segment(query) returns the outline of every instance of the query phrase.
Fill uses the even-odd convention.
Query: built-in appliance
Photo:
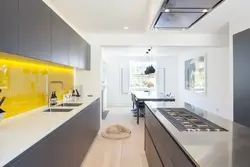
[[[179,131],[196,132],[204,131],[205,132],[218,132],[227,131],[227,130],[205,119],[191,112],[184,108],[157,108],[158,111],[175,126]]]
[[[164,0],[162,5],[158,12],[156,17],[153,23],[152,27],[156,29],[173,29],[171,28],[187,30],[186,29],[191,27],[214,9],[225,0]]]

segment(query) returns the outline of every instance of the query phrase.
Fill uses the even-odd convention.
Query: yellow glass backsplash
[[[49,81],[62,81],[64,84],[64,89],[62,90],[61,84],[55,84],[51,85],[51,91],[56,91],[59,100],[62,100],[64,94],[68,92],[73,89],[74,79],[73,68],[65,66],[55,64],[27,58],[23,57],[0,52],[0,88],[3,91],[0,93],[0,97],[6,96],[5,100],[1,107],[6,113],[5,118],[11,117],[24,112],[46,105],[48,96],[47,89]]]

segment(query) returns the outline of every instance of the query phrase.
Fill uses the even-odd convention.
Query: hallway
[[[109,113],[105,120],[102,121],[102,128],[100,132],[104,129],[110,125],[115,124],[120,124],[126,126],[131,129],[132,133],[131,137],[127,139],[123,140],[110,140],[102,138],[100,134],[97,137],[89,151],[81,167],[148,167],[148,166],[144,150],[144,123],[142,118],[139,127],[136,123],[135,116],[133,118],[129,108],[111,108]]]

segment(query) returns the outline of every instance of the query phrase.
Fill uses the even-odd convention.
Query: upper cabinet
[[[91,50],[91,46],[83,39],[82,43],[82,47],[83,53],[81,54],[84,54],[80,57],[82,57],[81,65],[81,68],[88,70],[90,70],[90,62],[91,62],[90,58]]]
[[[69,65],[72,66],[87,70],[90,70],[90,45],[78,34],[73,30],[71,31],[70,46],[70,55],[69,53],[70,60],[69,58],[70,62]]]
[[[56,63],[66,65],[83,69],[90,70],[90,45],[64,21],[55,13],[41,0],[0,0],[0,51],[13,54],[16,54],[27,57]]]
[[[71,29],[57,14],[52,11],[52,18],[51,16],[52,21],[51,23],[52,29],[51,27],[52,33],[52,53],[51,51],[52,57],[52,62],[67,65],[69,65],[69,48]]]
[[[19,54],[25,56],[35,58],[42,60],[50,61],[51,59],[51,11],[49,7],[41,0],[19,0],[19,21],[18,28],[19,32],[18,36]]]
[[[1,22],[0,31],[0,51],[9,53],[13,54],[17,54],[17,50],[18,46],[17,44],[18,26],[18,0],[0,0],[0,24]]]
[[[80,68],[81,56],[81,46],[82,40],[81,36],[79,36],[72,28],[70,35],[70,45],[69,60],[70,60],[69,63],[70,66],[76,67]]]

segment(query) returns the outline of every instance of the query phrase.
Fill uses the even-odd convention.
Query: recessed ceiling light
[[[208,9],[203,9],[202,11],[203,13],[207,13],[208,11]]]
[[[170,12],[170,9],[165,9],[165,12]]]
[[[127,28],[129,27],[124,27],[125,30],[129,29]]]
[[[187,29],[185,28],[181,29],[184,31]]]

